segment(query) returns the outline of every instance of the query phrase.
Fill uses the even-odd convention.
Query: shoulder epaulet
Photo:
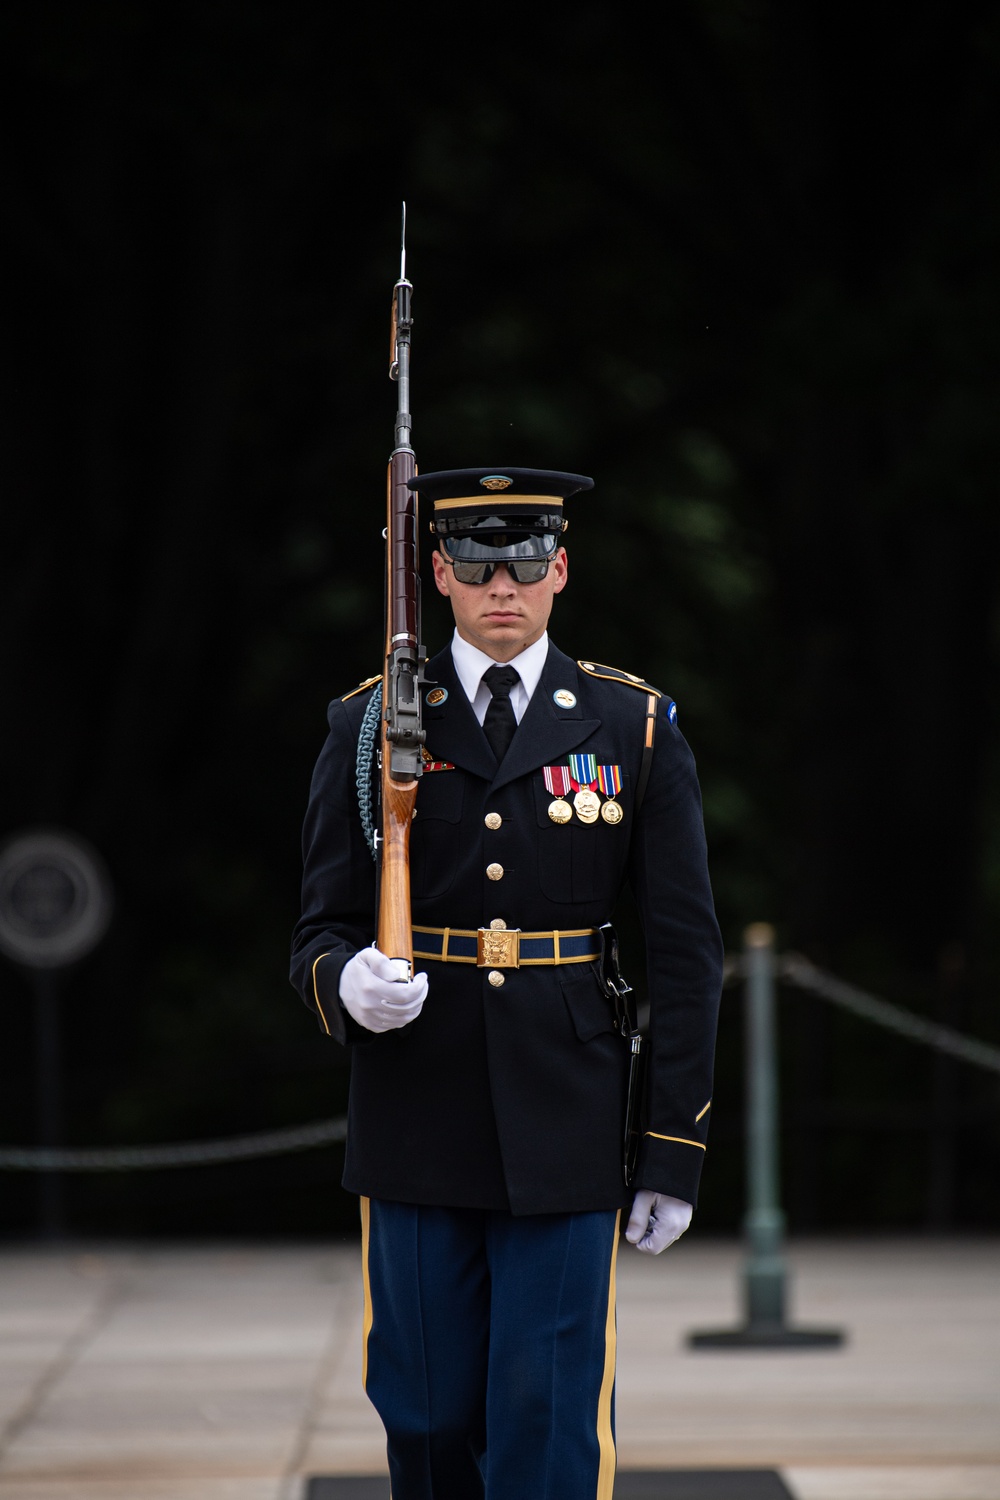
[[[655,695],[658,698],[663,696],[662,692],[636,675],[605,665],[586,660],[578,660],[577,664],[579,668],[591,676],[621,683]]]
[[[356,695],[372,687],[381,681],[381,673],[368,678],[360,683],[358,686],[342,696],[340,701],[346,701]]]

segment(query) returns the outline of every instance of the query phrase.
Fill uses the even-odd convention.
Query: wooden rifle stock
[[[406,484],[416,473],[416,460],[410,441],[411,423],[409,401],[410,284],[405,277],[405,208],[401,273],[393,295],[390,377],[397,381],[398,393],[395,444],[388,468],[386,546],[386,628],[380,768],[381,820],[377,945],[381,952],[399,963],[399,978],[409,978],[413,970],[409,861],[409,837],[422,765],[421,684],[424,654],[420,641],[420,594],[416,495]]]

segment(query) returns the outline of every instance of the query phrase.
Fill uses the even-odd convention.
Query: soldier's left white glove
[[[676,1198],[646,1190],[637,1190],[626,1230],[626,1239],[641,1251],[650,1254],[659,1254],[681,1236],[689,1226],[693,1215],[692,1205]]]

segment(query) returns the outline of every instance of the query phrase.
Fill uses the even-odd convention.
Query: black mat
[[[768,1469],[736,1470],[677,1470],[660,1471],[618,1470],[614,1491],[615,1500],[794,1500],[776,1471]],[[386,1476],[315,1476],[308,1480],[305,1500],[389,1500],[388,1480]]]

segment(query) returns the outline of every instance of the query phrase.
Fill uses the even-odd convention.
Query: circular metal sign
[[[33,830],[14,837],[0,849],[0,951],[19,964],[42,969],[60,968],[83,958],[98,944],[109,926],[113,907],[112,887],[106,868],[94,849],[81,837],[54,830]]]

